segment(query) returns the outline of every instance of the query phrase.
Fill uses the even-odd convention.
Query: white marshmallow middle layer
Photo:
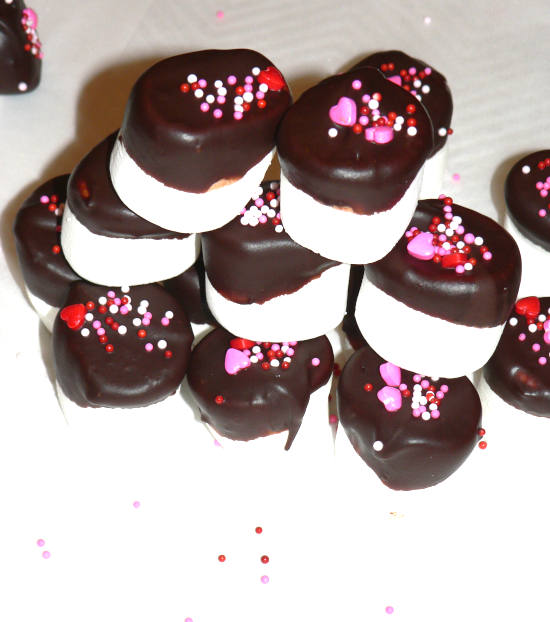
[[[406,229],[416,209],[423,172],[422,167],[419,172],[402,197],[391,209],[369,215],[365,215],[321,203],[311,196],[296,187],[281,173],[280,189],[281,193],[281,217],[285,229],[293,240],[299,244],[327,258],[350,264],[367,264],[382,258],[391,250]]]
[[[55,319],[60,309],[57,307],[51,305],[31,292],[25,284],[25,291],[31,305],[44,325],[50,333],[52,332]]]
[[[506,323],[491,327],[473,327],[455,323],[420,312],[395,299],[370,282],[365,275],[362,282],[357,301],[355,316],[360,330],[369,345],[382,357],[398,366],[416,373],[436,377],[452,378],[466,375],[482,367],[487,361],[495,350]]]
[[[117,138],[111,154],[110,165],[110,174],[113,185],[120,199],[134,212],[152,223],[169,230],[187,233],[197,233],[216,229],[221,227],[238,215],[260,184],[272,160],[274,149],[252,167],[238,180],[230,184],[201,193],[186,192],[166,185],[149,175],[134,161],[125,148],[122,141]]]
[[[341,321],[345,313],[350,266],[346,264],[340,264],[326,270],[293,293],[277,296],[261,304],[256,303],[246,304],[235,303],[218,292],[205,274],[205,289],[207,303],[214,317],[229,331],[238,336],[256,341],[298,341],[317,337],[335,328]]]
[[[61,231],[61,244],[65,257],[72,268],[83,278],[93,283],[115,286],[146,284],[174,277],[185,271],[195,262],[200,250],[200,238],[194,234],[182,239],[139,239],[111,237],[95,234],[82,224],[73,214],[67,201],[64,210]]]
[[[429,199],[438,198],[441,193],[446,165],[448,146],[447,142],[443,147],[431,157],[427,159],[424,165],[424,171],[419,198],[422,199]]]

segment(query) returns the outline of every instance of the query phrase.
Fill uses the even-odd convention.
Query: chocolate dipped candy
[[[117,413],[124,409],[140,409],[155,405],[172,396],[179,403],[180,395],[176,393],[187,371],[193,335],[184,311],[170,293],[157,284],[143,285],[127,288],[111,288],[79,281],[71,286],[68,296],[55,321],[53,333],[53,349],[59,401],[67,419],[78,418],[86,413],[99,414]]]
[[[304,93],[285,115],[278,132],[277,145],[281,167],[282,218],[289,235],[298,243],[327,258],[346,263],[365,264],[379,259],[389,252],[405,229],[414,211],[418,197],[424,162],[433,149],[432,124],[422,104],[412,95],[387,79],[376,68],[366,67],[325,79]]]
[[[357,301],[355,315],[360,329],[367,342],[382,356],[398,365],[427,375],[453,377],[465,375],[482,367],[494,351],[516,297],[521,276],[521,260],[518,248],[512,237],[493,220],[479,213],[454,203],[450,197],[420,201],[408,229],[390,253],[378,262],[365,266],[365,273]]]
[[[354,67],[373,66],[382,71],[385,77],[409,92],[417,98],[425,107],[431,119],[433,132],[433,148],[425,164],[420,194],[420,198],[431,198],[439,195],[442,185],[447,153],[447,136],[453,132],[450,127],[453,109],[452,96],[445,77],[423,61],[412,57],[401,51],[393,50],[374,53],[359,61]]]
[[[81,277],[92,282],[107,285],[133,285],[150,283],[176,276],[191,266],[196,260],[199,250],[199,241],[195,234],[184,234],[164,229],[144,219],[133,212],[120,200],[113,187],[109,173],[109,159],[116,135],[112,134],[92,149],[74,169],[69,180],[61,234],[61,245],[68,262]]]
[[[465,377],[453,379],[428,377],[406,370],[386,361],[367,345],[356,352],[347,362],[339,379],[337,390],[337,405],[340,423],[336,441],[336,455],[350,451],[350,442],[353,449],[388,487],[398,490],[411,490],[425,488],[440,483],[458,469],[475,447],[481,422],[481,403],[473,384]]]
[[[38,86],[40,78],[42,57],[41,43],[38,37],[37,30],[38,19],[36,13],[21,0],[0,0],[0,95],[24,93],[34,90]]]
[[[324,334],[338,325],[344,316],[349,266],[327,259],[296,243],[285,230],[281,221],[279,181],[268,181],[261,184],[236,218],[222,228],[203,234],[202,244],[206,273],[206,294],[209,307],[221,325],[231,332],[254,340],[267,341],[308,339]]]
[[[236,337],[222,328],[217,328],[204,337],[193,350],[187,379],[192,397],[196,401],[200,417],[223,447],[235,447],[244,452],[243,446],[253,445],[260,451],[272,448],[277,454],[290,447],[301,438],[318,447],[328,448],[331,442],[331,433],[328,418],[327,401],[334,361],[331,345],[325,336],[300,342],[260,343]]]
[[[550,150],[546,149],[529,154],[516,162],[508,173],[505,183],[505,199],[507,208],[505,222],[505,227],[512,235],[518,244],[522,258],[523,266],[522,280],[520,286],[520,295],[543,295],[550,294],[550,283],[545,276],[550,269]]]
[[[168,58],[154,65],[138,79],[130,95],[122,125],[112,153],[110,168],[115,190],[128,207],[146,219],[168,229],[185,232],[202,232],[220,227],[237,215],[262,179],[271,161],[277,126],[291,100],[287,83],[272,62],[255,51],[243,49],[229,50],[205,50]]]
[[[24,201],[15,218],[14,231],[17,255],[24,279],[26,292],[30,302],[45,326],[51,331],[56,315],[68,294],[71,283],[80,279],[67,262],[60,245],[61,222],[66,199],[67,183],[70,175],[61,175],[42,184]]]

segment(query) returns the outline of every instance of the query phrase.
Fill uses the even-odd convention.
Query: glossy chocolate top
[[[550,327],[550,297],[528,297],[519,300],[513,309],[494,354],[484,367],[484,375],[489,385],[504,401],[521,410],[539,416],[550,417],[550,370],[549,361]]]
[[[291,101],[289,90],[280,73],[267,58],[252,50],[237,49],[233,50],[206,50],[172,57],[155,64],[138,79],[130,95],[120,133],[124,145],[129,154],[145,172],[168,186],[195,193],[204,192],[221,180],[235,181],[240,178],[274,148],[276,129],[281,118]]]
[[[340,421],[355,450],[386,485],[393,489],[406,490],[425,488],[443,481],[461,465],[475,446],[481,418],[481,403],[475,388],[466,377],[433,380],[387,363],[367,345],[353,354],[346,364],[339,379],[337,391],[337,404]]]
[[[277,143],[282,171],[292,184],[324,204],[351,209],[356,213],[369,214],[390,209],[404,194],[432,150],[433,142],[431,122],[425,109],[414,96],[384,78],[383,74],[374,68],[366,67],[328,78],[306,91],[294,105],[289,108],[279,128]]]
[[[511,236],[493,220],[479,213],[456,204],[445,205],[442,199],[420,200],[406,233],[387,256],[377,262],[365,266],[365,273],[371,282],[386,293],[410,307],[436,317],[467,326],[488,327],[504,323],[517,296],[521,275],[521,259],[517,245]],[[449,219],[445,220],[445,214],[450,214]],[[444,222],[453,223],[445,227]],[[436,227],[444,227],[442,232]]]
[[[66,396],[81,407],[131,408],[147,406],[162,400],[175,392],[186,374],[193,336],[184,311],[171,294],[159,285],[145,285],[126,288],[124,292],[119,288],[110,288],[79,281],[72,285],[68,296],[55,321],[53,332],[54,359],[57,379]]]
[[[15,94],[27,92],[36,88],[40,79],[42,54],[41,45],[36,29],[38,20],[35,12],[31,9],[26,7],[22,0],[14,0],[8,3],[4,0],[0,0],[0,94]]]
[[[430,157],[442,148],[446,141],[450,126],[453,110],[452,96],[445,77],[423,61],[412,57],[400,51],[393,50],[374,53],[359,61],[354,67],[373,66],[380,70],[386,77],[408,91],[423,103],[431,119],[433,128],[434,147]]]
[[[178,301],[184,309],[190,322],[198,324],[205,324],[218,325],[210,311],[206,300],[204,275],[205,275],[204,265],[201,253],[194,264],[184,272],[171,279],[164,281],[163,285]]]
[[[247,204],[240,215],[223,227],[203,234],[202,243],[206,272],[211,283],[224,297],[241,304],[262,303],[276,296],[292,293],[319,276],[328,268],[338,265],[335,261],[329,260],[299,245],[291,239],[281,223],[279,209],[279,181],[268,181],[263,183],[254,196]]]
[[[109,161],[112,148],[117,134],[112,134],[94,147],[74,169],[69,180],[67,195],[68,202],[71,211],[81,224],[95,234],[109,237],[137,239],[182,239],[190,234],[178,233],[164,229],[148,221],[134,213],[120,200],[113,187],[109,171]]]
[[[290,447],[299,429],[309,401],[310,394],[328,381],[332,373],[334,363],[333,352],[329,341],[325,336],[289,344],[261,344],[236,338],[224,329],[217,328],[202,339],[192,352],[188,376],[189,386],[201,412],[202,420],[210,425],[221,435],[229,439],[246,441],[288,430],[288,438],[285,449]],[[273,356],[277,348],[285,351],[282,357]],[[272,355],[277,366],[268,363]]]
[[[505,184],[505,198],[509,216],[521,233],[533,242],[546,250],[550,251],[550,150],[543,150],[531,154],[516,162],[507,176]]]
[[[66,200],[66,192],[69,175],[64,175],[53,178],[41,185],[25,200],[16,216],[14,227],[17,254],[25,282],[31,293],[53,306],[58,307],[62,304],[68,294],[70,283],[81,279],[70,267],[63,254],[60,244],[60,234],[63,208]]]

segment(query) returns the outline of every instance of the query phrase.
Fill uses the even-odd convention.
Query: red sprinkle
[[[223,396],[221,395],[217,395],[214,400],[216,404],[220,405],[220,404],[224,403],[225,400]]]
[[[365,391],[369,392],[373,390],[373,385],[370,383],[366,383],[363,388],[364,388]]]
[[[269,561],[269,557],[267,555],[263,555],[261,558],[261,562],[264,564],[267,564]]]
[[[482,449],[486,449],[487,445],[487,442],[485,441],[480,441],[478,444],[479,448]]]
[[[483,428],[479,428],[478,433],[479,436],[484,436],[486,433],[485,429]]]
[[[218,559],[220,562],[224,562],[226,559],[225,555],[222,554],[218,556]]]
[[[262,527],[259,526],[255,528],[255,531],[257,534],[261,534],[263,531]]]

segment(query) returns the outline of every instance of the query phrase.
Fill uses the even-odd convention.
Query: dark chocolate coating
[[[536,188],[537,182],[545,183],[550,177],[550,150],[543,150],[531,154],[516,162],[508,174],[505,183],[505,198],[508,210],[508,214],[520,232],[533,242],[550,252],[550,195],[545,197],[541,196],[540,190]],[[530,173],[522,173],[523,166],[530,166]],[[541,217],[538,210],[545,210],[545,215]]]
[[[292,184],[324,204],[340,207],[347,207],[360,214],[369,214],[390,209],[405,193],[433,148],[433,134],[430,120],[426,111],[413,95],[384,78],[382,73],[370,66],[328,78],[304,93],[285,115],[278,131],[277,144],[282,171]],[[417,135],[408,136],[406,123],[399,132],[395,131],[393,140],[385,144],[375,144],[366,140],[363,134],[355,134],[351,127],[337,126],[329,116],[330,109],[338,103],[342,96],[355,100],[359,117],[364,92],[372,96],[377,92],[382,95],[380,110],[383,116],[393,112],[407,119],[412,116],[416,119]],[[358,91],[352,87],[353,80],[360,80],[363,86]],[[338,134],[334,138],[328,135],[329,129],[338,127]],[[407,105],[415,105],[416,112],[411,115],[406,112]]]
[[[110,178],[109,167],[110,154],[116,138],[116,134],[112,134],[91,150],[74,169],[69,180],[67,192],[67,201],[71,211],[81,224],[95,234],[114,238],[149,239],[185,239],[190,234],[178,233],[164,229],[142,218],[129,209],[119,198],[115,191]]]
[[[206,300],[204,275],[205,275],[204,265],[201,253],[194,264],[184,272],[177,276],[163,282],[164,287],[175,297],[184,309],[190,322],[198,324],[205,324],[218,325],[210,311]]]
[[[221,435],[229,439],[247,441],[288,430],[288,437],[285,449],[290,447],[299,429],[309,401],[310,394],[329,380],[334,366],[333,352],[329,340],[324,336],[299,342],[294,348],[295,353],[288,368],[274,367],[264,370],[259,363],[255,363],[233,375],[225,371],[225,356],[233,336],[223,328],[218,328],[206,335],[193,350],[188,375],[189,386],[201,413],[202,420],[210,425]],[[311,361],[315,356],[321,360],[319,366],[312,366]],[[216,403],[215,398],[220,395],[224,398],[223,404]]]
[[[365,66],[373,66],[380,70],[387,78],[395,76],[402,77],[402,86],[413,93],[425,107],[432,121],[434,144],[430,157],[440,150],[447,141],[447,132],[442,136],[438,133],[441,128],[449,130],[453,111],[452,96],[445,77],[423,61],[396,50],[372,53],[354,65],[353,69]],[[422,92],[420,87],[413,87],[414,77],[421,80],[423,86],[428,86],[430,90],[426,93]],[[427,67],[431,68],[431,74],[419,76]],[[416,68],[416,73],[413,77],[407,72],[410,68]],[[387,69],[388,63],[393,63],[394,70]],[[405,76],[399,76],[401,71],[406,71]]]
[[[17,254],[25,282],[30,292],[50,305],[60,307],[68,293],[70,284],[80,278],[69,265],[60,249],[60,231],[62,216],[62,208],[66,199],[66,191],[69,174],[53,178],[40,186],[24,201],[15,218],[14,231]],[[40,198],[44,196],[48,197],[57,196],[58,214],[48,209],[50,203],[41,203]]]
[[[506,402],[523,411],[542,417],[550,417],[550,368],[548,364],[539,364],[538,359],[543,355],[547,362],[548,347],[543,338],[545,330],[538,330],[534,333],[529,332],[526,318],[514,309],[509,317],[518,319],[517,326],[512,326],[508,321],[495,351],[483,369],[484,376],[492,390]],[[541,297],[540,302],[541,313],[550,318],[550,297]],[[541,350],[536,352],[532,349],[534,344],[539,344]],[[522,333],[526,336],[522,342],[517,338]]]
[[[73,284],[63,307],[93,301],[96,305],[93,311],[94,319],[101,319],[109,343],[115,348],[110,354],[99,341],[91,322],[86,322],[83,327],[91,330],[88,337],[83,336],[80,329],[71,329],[61,317],[62,309],[55,321],[53,332],[53,350],[57,379],[66,396],[81,407],[131,408],[151,405],[162,400],[175,392],[184,378],[188,365],[193,335],[185,313],[179,304],[168,291],[156,284],[131,287],[127,295],[131,296],[133,308],[128,314],[106,312],[102,314],[99,310],[98,299],[112,289],[120,299],[125,295],[120,289],[90,284],[82,281]],[[137,311],[141,300],[149,300],[148,311],[152,313],[150,326],[135,327],[132,322],[134,318],[143,318]],[[127,334],[121,335],[104,321],[109,315],[117,322],[127,327]],[[174,315],[167,327],[160,324],[166,311],[172,311]],[[156,346],[159,340],[167,340],[167,349],[163,350]],[[145,345],[149,341],[154,347],[150,353],[145,350]],[[146,330],[146,337],[140,338],[136,333],[141,329]],[[171,358],[166,358],[165,351],[170,350],[173,354]]]
[[[359,349],[365,345],[366,341],[360,331],[355,318],[355,311],[357,298],[363,278],[364,272],[364,266],[360,265],[352,265],[350,271],[350,278],[348,286],[348,294],[346,308],[346,314],[342,322],[342,329],[347,339],[354,350]]]
[[[452,269],[446,269],[431,261],[422,261],[411,256],[407,250],[408,239],[403,235],[391,252],[379,261],[365,266],[365,273],[368,279],[387,294],[410,307],[429,315],[463,325],[478,327],[496,326],[505,322],[517,296],[521,275],[521,259],[517,245],[511,236],[493,220],[479,213],[453,203],[452,210],[454,215],[461,217],[466,231],[482,237],[493,256],[490,261],[482,260],[479,248],[472,244],[472,255],[478,262],[472,271],[459,275]],[[438,199],[420,200],[409,227],[415,226],[422,231],[427,231],[433,217],[438,216],[443,220],[443,201]]]
[[[271,219],[256,226],[242,225],[240,215],[221,228],[204,233],[201,238],[206,272],[211,283],[224,297],[241,304],[262,303],[276,296],[295,292],[329,268],[339,264],[297,244],[285,231],[277,233]],[[270,192],[270,181],[262,182],[263,198]],[[246,206],[248,210],[255,202],[251,199]]]
[[[377,392],[385,386],[378,367],[386,362],[367,345],[353,354],[344,367],[337,387],[337,404],[340,422],[357,453],[388,487],[398,490],[409,490],[425,488],[439,483],[451,475],[464,462],[475,446],[481,419],[481,403],[473,384],[465,377],[431,381],[436,389],[445,383],[449,389],[439,405],[440,416],[436,419],[425,420],[413,416],[411,407],[412,397],[403,397],[401,408],[394,412],[388,412],[377,396]],[[401,369],[401,382],[406,384],[412,395],[414,373]],[[374,441],[381,441],[384,445],[379,452],[373,448]],[[367,391],[363,387],[369,382],[374,389]]]
[[[240,121],[233,118],[233,101],[236,86],[242,85],[254,67],[264,70],[273,65],[267,58],[252,50],[236,49],[232,50],[205,50],[168,58],[154,65],[138,79],[130,95],[120,133],[120,138],[129,154],[146,173],[168,186],[189,192],[203,193],[218,181],[239,179],[273,149],[278,123],[292,100],[287,85],[280,90],[269,90],[265,96],[266,107],[260,109],[255,99]],[[227,92],[225,105],[213,104],[208,112],[201,112],[200,105],[208,94],[217,94],[214,82],[221,79]],[[185,93],[179,90],[191,73],[208,82],[203,99],[197,100],[192,91]],[[230,74],[238,78],[235,86],[228,85],[227,78]],[[224,115],[218,120],[213,115],[214,108],[222,109]],[[260,84],[254,79],[255,92]]]
[[[34,90],[39,85],[42,61],[38,56],[37,48],[29,38],[22,21],[23,11],[26,7],[25,3],[21,0],[14,0],[9,4],[1,0],[0,5],[0,94],[18,94]],[[21,83],[25,83],[27,87],[24,91],[17,87]]]

